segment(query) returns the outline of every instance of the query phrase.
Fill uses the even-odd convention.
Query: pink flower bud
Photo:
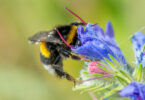
[[[99,62],[91,62],[88,66],[88,72],[91,74],[98,74],[96,73],[101,74],[107,74],[109,73],[104,71],[104,70],[97,66],[98,65],[103,65]]]

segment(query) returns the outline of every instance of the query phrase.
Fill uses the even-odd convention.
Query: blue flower
[[[106,26],[106,33],[102,28],[101,29],[99,25],[93,24],[88,23],[84,31],[84,28],[82,26],[78,26],[77,30],[78,34],[78,38],[80,39],[81,43],[81,45],[79,46],[77,46],[73,49],[72,49],[74,53],[80,54],[86,56],[86,58],[93,59],[105,60],[104,59],[104,57],[110,60],[111,62],[110,56],[109,58],[109,54],[115,58],[121,63],[126,64],[126,61],[121,51],[114,38],[114,33],[113,28],[110,21],[109,21]]]
[[[119,92],[121,96],[123,96],[131,98],[133,100],[145,100],[145,84],[138,82],[133,82],[131,83],[126,87]]]
[[[133,48],[135,53],[135,55],[137,64],[142,64],[143,67],[145,67],[145,53],[143,49],[145,44],[145,34],[141,33],[142,32],[139,32],[135,33],[132,37]]]

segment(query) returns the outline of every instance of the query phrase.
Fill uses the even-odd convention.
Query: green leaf
[[[97,66],[106,72],[108,72],[108,69],[106,67],[99,65],[97,65]]]
[[[115,76],[120,84],[121,85],[125,86],[129,84],[123,79],[123,78],[119,76]]]
[[[94,85],[88,86],[80,85],[75,86],[77,87],[72,88],[73,91],[86,89],[94,87]]]
[[[141,80],[143,73],[143,69],[141,64],[137,67],[139,67],[137,72],[136,79],[137,81],[141,81]]]
[[[131,81],[131,80],[126,77],[127,76],[123,74],[119,71],[117,72],[116,70],[116,75],[123,79],[125,81],[129,84]]]
[[[90,73],[86,71],[85,71],[82,73],[88,75]]]
[[[103,99],[108,97],[114,94],[121,89],[120,88],[119,86],[117,87],[112,89],[108,92],[105,92],[105,94],[102,98],[101,96],[101,100],[103,100]]]
[[[113,84],[112,83],[105,86],[103,86],[93,91],[93,92],[97,92],[102,91],[111,87]]]
[[[104,58],[107,63],[108,63],[109,67],[111,67],[112,70],[113,68],[114,72],[116,70],[116,66],[112,63],[114,62],[112,62],[106,58]]]
[[[145,84],[145,67],[143,67],[143,71],[142,82],[144,82]]]
[[[143,53],[145,50],[145,44],[142,50]]]
[[[125,78],[129,81],[127,82],[131,82],[133,79],[130,77],[129,73],[128,73],[123,70],[119,70],[120,73],[125,77],[127,77]]]
[[[135,67],[134,71],[132,76],[133,76],[134,79],[136,79],[136,77],[138,70],[139,67],[137,67],[139,66]]]
[[[118,67],[120,66],[119,62],[111,55],[109,53],[109,56],[115,65]]]
[[[102,74],[93,74],[92,76],[100,77],[101,76],[105,76]]]
[[[95,89],[97,89],[101,87],[103,87],[103,85],[100,85],[96,86],[86,89],[81,92],[81,94],[86,92],[91,91]]]

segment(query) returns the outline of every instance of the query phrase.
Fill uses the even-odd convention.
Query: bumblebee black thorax
[[[67,26],[62,26],[57,28],[61,34],[63,38],[64,38],[67,43],[73,46],[75,46],[79,44],[80,44],[80,40],[78,38],[77,30],[77,26],[73,25],[65,25]],[[62,41],[60,37],[56,31],[55,32],[55,36]]]

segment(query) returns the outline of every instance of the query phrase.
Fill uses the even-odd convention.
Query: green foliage
[[[137,70],[136,79],[137,81],[141,81],[141,80],[143,73],[142,74],[143,68],[141,64],[140,64],[137,69],[139,70]]]
[[[87,67],[88,69],[88,66],[89,62],[85,63],[84,67],[81,71],[80,76],[80,81],[82,81],[82,83],[77,84],[77,86],[73,89],[76,90],[81,90],[81,93],[85,93],[90,91],[94,92],[97,96],[97,97],[101,99],[109,97],[117,93],[117,91],[118,91],[126,86],[132,81],[133,81],[132,77],[129,75],[131,75],[128,71],[124,70],[125,66],[123,66],[117,62],[115,58],[110,55],[109,55],[112,61],[108,60],[109,59],[104,58],[105,62],[104,60],[105,63],[101,62],[102,63],[101,65],[97,65],[98,67],[111,74],[105,75],[107,74],[91,74],[89,73]],[[113,76],[108,76],[111,75]],[[101,97],[100,95],[101,93]]]
[[[145,78],[145,73],[144,75],[145,69],[141,64],[137,66],[134,71],[133,76],[135,80],[140,82],[144,82]]]

